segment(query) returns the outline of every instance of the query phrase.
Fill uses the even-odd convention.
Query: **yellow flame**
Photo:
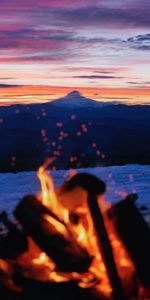
[[[38,258],[34,258],[32,261],[33,263],[38,265],[39,264],[44,264],[50,266],[53,270],[54,266],[54,263],[50,261],[49,257],[45,254],[47,253],[41,252]]]
[[[51,272],[49,276],[49,279],[55,282],[66,282],[70,280],[70,278],[67,278],[64,274],[64,276],[60,274],[57,272]]]
[[[67,235],[67,231],[65,225],[64,225],[60,222],[55,219],[49,215],[45,215],[44,218],[46,220],[55,227],[56,230],[60,233],[64,235]]]

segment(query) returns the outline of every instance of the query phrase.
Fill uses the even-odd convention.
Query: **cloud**
[[[139,84],[139,82],[135,82],[130,81],[126,82],[129,84],[135,85]]]
[[[18,0],[14,1],[16,8],[18,3],[18,13],[11,15],[11,10],[12,6],[10,1],[6,0],[7,4],[10,4],[7,8],[9,12],[5,17],[0,11],[0,17],[3,16],[3,18],[0,22],[5,24],[0,29],[0,46],[1,54],[0,61],[15,62],[27,61],[31,62],[48,61],[67,61],[76,58],[83,61],[88,54],[90,59],[100,55],[115,55],[124,50],[124,45],[131,48],[135,48],[139,50],[150,50],[149,39],[149,35],[141,36],[137,36],[136,42],[133,37],[123,41],[120,36],[116,38],[112,35],[101,36],[97,31],[92,31],[99,28],[115,28],[120,29],[126,27],[150,26],[150,12],[145,7],[132,9],[126,5],[126,7],[119,6],[115,8],[109,7],[110,1],[106,1],[106,6],[103,2],[103,6],[95,3],[95,6],[81,5],[80,1],[74,1],[74,5],[70,5],[68,0],[62,1],[61,5],[56,1],[56,6],[50,1],[38,1],[38,5],[34,7],[35,0],[30,1],[30,5],[23,0],[23,6],[20,5]],[[11,23],[6,24],[5,20],[9,19]],[[88,0],[88,4],[91,5],[92,1]],[[90,35],[88,30],[90,26]],[[87,2],[83,0],[84,4]],[[105,72],[104,74],[110,74]]]
[[[12,30],[6,28],[5,30],[1,30],[0,33],[0,38],[1,42],[0,46],[1,48],[8,47],[14,47],[22,46],[23,42],[27,47],[30,42],[34,46],[36,42],[37,46],[40,40],[43,44],[44,47],[44,40],[49,42],[50,45],[51,41],[64,41],[75,40],[74,35],[72,31],[71,32],[63,30],[54,30],[56,29],[50,30],[41,30],[21,28],[19,29],[17,28]]]
[[[95,71],[95,73],[102,74],[111,74],[115,72],[110,71]]]
[[[28,42],[36,43],[37,43],[37,47],[40,40],[43,44],[46,40],[50,42],[52,41],[55,42],[68,42],[91,43],[106,43],[110,42],[111,43],[115,42],[120,41],[120,39],[103,37],[96,37],[98,38],[89,37],[82,35],[76,33],[75,30],[55,29],[56,28],[50,29],[35,29],[31,28],[31,29],[22,28],[18,29],[18,28],[11,30],[11,28],[7,28],[5,31],[4,29],[0,31],[0,39],[1,41],[0,48],[12,46],[10,47],[22,45],[23,41],[30,43]]]
[[[31,29],[23,28],[13,28],[13,30],[9,27],[0,31],[0,38],[1,42],[0,45],[1,52],[0,61],[2,62],[7,61],[11,62],[20,61],[45,61],[50,60],[56,61],[60,61],[82,56],[84,51],[84,57],[86,51],[91,48],[91,46],[95,45],[100,48],[101,47],[112,47],[116,42],[120,41],[119,39],[103,37],[99,37],[95,38],[86,36],[80,34],[80,30],[78,34],[74,31],[70,29],[49,28],[47,29],[29,28]],[[93,55],[91,51],[90,56]]]
[[[118,72],[123,71],[127,68],[125,67],[84,67],[80,66],[82,67],[69,67],[65,68],[65,70],[73,72],[73,71],[77,72],[81,71],[79,72],[90,72],[98,74],[110,74]],[[60,71],[61,69],[59,68],[58,70]]]
[[[78,76],[73,76],[72,78],[87,79],[121,79],[125,77],[119,77],[113,76],[107,75],[109,76],[99,75],[82,75]]]
[[[150,81],[144,81],[136,82],[128,81],[129,84],[136,85],[142,85],[140,84],[145,85],[150,85]]]
[[[122,28],[126,25],[127,28],[142,27],[150,27],[150,10],[145,9],[144,7],[139,9],[135,7],[134,9],[128,8],[112,8],[101,6],[103,7],[93,6],[89,6],[85,7],[81,7],[73,9],[69,9],[55,10],[53,14],[57,16],[60,21],[67,24],[70,23],[70,26],[74,25],[79,26],[83,25],[90,26],[104,25],[105,27]]]
[[[92,87],[95,79],[96,85],[100,84],[98,80],[103,80],[103,85],[118,86],[126,86],[126,81],[140,80],[147,81],[147,68],[148,55],[145,51],[150,49],[150,33],[144,33],[149,31],[150,23],[150,1],[132,0],[76,0],[72,1],[68,0],[32,0],[28,1],[24,0],[1,0],[0,23],[0,59],[2,72],[4,72],[6,77],[10,74],[14,79],[10,80],[0,81],[6,83],[25,83],[29,81],[36,82],[37,80],[43,84],[47,83],[57,85],[67,84],[65,78],[68,78],[68,84],[75,85],[79,82],[83,85],[90,82]],[[40,76],[37,78],[33,71],[33,66],[37,66],[37,73]],[[27,69],[34,75],[29,77],[27,75]],[[141,67],[135,66],[141,63]],[[17,70],[19,73],[15,79]],[[136,78],[132,75],[136,74]]]
[[[116,97],[118,96],[114,97],[107,97],[103,96],[103,99],[113,100],[118,102],[120,100],[130,100],[133,98],[131,97]]]
[[[76,0],[72,1],[68,0],[31,0],[27,2],[26,0],[21,0],[21,5],[20,5],[24,10],[28,7],[35,7],[35,9],[37,5],[38,7],[55,8],[65,8],[63,7],[70,8],[80,6],[86,6],[91,4],[91,0],[82,0],[82,3],[81,0]],[[3,9],[8,10],[14,8],[18,8],[20,3],[20,0],[12,0],[1,0],[2,8]],[[99,0],[94,0],[96,4],[99,3]],[[13,5],[11,4],[13,3]]]
[[[148,32],[147,34],[139,35],[131,37],[126,40],[127,44],[131,47],[138,50],[150,50],[150,35]]]
[[[0,41],[1,39],[0,48],[1,52],[0,57],[1,62],[34,61],[43,61],[52,60],[54,61],[66,59],[73,56],[73,51],[72,53],[68,51],[68,45],[74,40],[74,36],[73,32],[66,30],[66,31],[62,29],[42,30],[19,28],[21,29],[15,28],[12,31],[9,27],[0,31]]]
[[[4,8],[9,18],[7,20],[12,23],[13,17],[14,19],[13,25],[15,22],[15,18],[17,21],[19,26],[24,23],[28,29],[28,25],[33,26],[40,25],[50,26],[52,25],[61,28],[73,28],[74,26],[79,27],[84,26],[88,27],[103,26],[106,28],[124,28],[125,25],[127,29],[128,28],[134,28],[141,27],[150,28],[150,1],[145,5],[146,1],[145,0],[140,3],[140,1],[118,1],[114,4],[114,0],[112,2],[107,0],[102,2],[95,0],[94,2],[91,0],[78,0],[74,1],[66,0],[47,1],[35,0],[30,0],[29,3],[27,1],[23,0],[21,2],[17,0],[13,0],[13,6],[12,1],[4,0],[6,1],[1,0],[5,4],[1,6],[2,10],[1,15],[3,18],[4,11],[3,13]],[[124,5],[121,3],[124,2]]]
[[[0,88],[11,88],[20,87],[21,85],[5,84],[0,84]]]

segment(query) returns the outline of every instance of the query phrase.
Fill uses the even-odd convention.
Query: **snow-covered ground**
[[[149,209],[144,211],[143,212],[149,223],[150,219],[150,166],[132,165],[128,165],[124,166],[103,167],[82,169],[77,172],[87,172],[95,175],[102,179],[106,182],[107,186],[106,200],[111,202],[115,202],[121,200],[127,193],[137,192],[139,196],[137,203],[137,205],[139,208],[144,205]],[[15,207],[17,203],[24,195],[31,194],[37,194],[40,190],[40,185],[35,172],[21,172],[23,173],[12,174],[10,173],[0,174],[0,211],[5,210],[10,213],[12,212]],[[69,171],[52,171],[51,174],[54,180],[55,186],[59,186],[65,179],[69,175]]]

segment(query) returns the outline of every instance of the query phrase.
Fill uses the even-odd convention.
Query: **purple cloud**
[[[81,75],[79,76],[72,76],[72,78],[88,79],[121,79],[125,77],[110,76],[96,75]]]
[[[0,83],[0,88],[11,88],[20,87],[20,85],[9,84],[5,84],[1,83],[3,84]]]
[[[139,35],[132,37],[128,38],[126,42],[133,48],[140,50],[150,50],[150,34],[142,34],[144,35]]]
[[[79,84],[89,84],[89,79],[92,87],[95,81],[98,86],[98,80],[103,80],[104,85],[118,86],[120,85],[127,86],[127,81],[133,81],[140,77],[142,82],[148,81],[147,69],[148,53],[150,49],[150,34],[148,33],[150,25],[150,1],[146,0],[94,0],[76,0],[72,1],[68,0],[1,0],[0,21],[0,60],[4,73],[3,78],[14,72],[14,79],[8,81],[4,78],[4,83],[24,83],[28,83],[29,79],[27,73],[33,74],[33,83],[40,82],[43,84],[61,85],[66,84],[65,78],[70,79],[69,84],[73,86]],[[34,74],[33,65],[37,67],[37,71],[39,75],[38,80]],[[20,80],[15,78],[17,70],[20,71]],[[50,77],[47,80],[45,74]],[[23,73],[26,75],[24,80]]]
[[[64,25],[70,23],[70,26],[82,26],[80,25],[90,26],[105,25],[105,27],[121,28],[125,26],[129,28],[140,27],[150,27],[150,10],[144,9],[146,8],[140,9],[136,8],[132,10],[129,8],[114,8],[104,7],[92,6],[90,7],[81,7],[74,9],[70,9],[54,10],[53,13],[59,21],[57,23],[62,22]]]

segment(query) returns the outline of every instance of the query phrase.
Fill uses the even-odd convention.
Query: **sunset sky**
[[[0,19],[0,105],[5,104],[31,102],[42,102],[55,99],[65,95],[72,90],[79,90],[84,95],[100,101],[112,101],[116,100],[131,103],[150,103],[150,0],[144,0],[51,0],[1,0]]]

